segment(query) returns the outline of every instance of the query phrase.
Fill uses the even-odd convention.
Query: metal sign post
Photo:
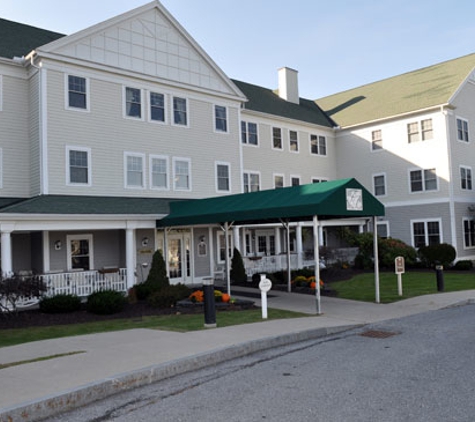
[[[402,286],[402,274],[405,273],[405,262],[404,257],[400,256],[399,256],[395,258],[395,272],[397,275],[398,291],[398,295],[401,296],[403,295]]]

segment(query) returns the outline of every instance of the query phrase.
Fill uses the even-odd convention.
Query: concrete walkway
[[[309,317],[273,321],[219,328],[219,312],[217,316],[218,328],[194,332],[180,333],[148,329],[139,329],[33,342],[12,347],[0,348],[0,364],[5,364],[61,354],[76,353],[66,356],[14,366],[0,370],[0,422],[35,421],[91,402],[125,390],[158,381],[165,378],[211,365],[269,348],[320,337],[366,324],[410,315],[460,304],[475,303],[475,290],[423,296],[385,305],[353,301],[322,296],[321,305],[323,315],[315,316],[316,305],[314,296],[274,291],[269,292],[268,304],[270,308],[285,309],[305,313]],[[257,289],[233,288],[233,297],[239,297],[239,293],[258,293]],[[256,304],[260,306],[260,300],[252,298]]]

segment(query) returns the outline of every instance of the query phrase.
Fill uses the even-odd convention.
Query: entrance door
[[[172,284],[181,283],[186,283],[187,280],[191,282],[191,237],[189,233],[172,234],[168,238],[168,255],[169,277]]]

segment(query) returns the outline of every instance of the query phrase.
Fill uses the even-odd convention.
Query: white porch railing
[[[47,288],[46,296],[52,296],[60,294],[73,294],[82,297],[86,297],[95,292],[109,289],[119,291],[126,292],[127,280],[127,272],[125,268],[120,268],[122,269],[101,271],[99,270],[67,272],[65,273],[51,273],[40,275]]]
[[[270,273],[285,270],[287,269],[287,255],[283,254],[283,255],[253,257],[243,257],[244,266],[248,275],[252,275],[258,273]],[[314,266],[315,261],[307,259],[303,255],[299,266],[298,256],[295,252],[290,255],[290,266],[293,271],[300,268]]]

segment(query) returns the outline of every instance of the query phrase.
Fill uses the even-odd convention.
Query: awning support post
[[[283,221],[282,219],[281,222],[284,227],[286,231],[286,245],[287,249],[286,253],[287,263],[287,277],[288,291],[290,294],[291,290],[291,267],[290,246],[290,225],[288,220]]]
[[[229,223],[225,221],[224,225],[225,239],[225,264],[226,272],[227,294],[231,296],[230,275],[230,270],[229,249]]]
[[[314,249],[314,253],[315,267],[314,271],[315,277],[316,304],[316,311],[317,315],[321,315],[321,302],[320,279],[320,275],[319,242],[319,229],[318,216],[314,214],[313,221],[313,227]]]
[[[378,244],[377,221],[377,217],[373,215],[373,230],[374,262],[375,284],[375,302],[380,304],[380,289],[379,268],[379,261]]]

